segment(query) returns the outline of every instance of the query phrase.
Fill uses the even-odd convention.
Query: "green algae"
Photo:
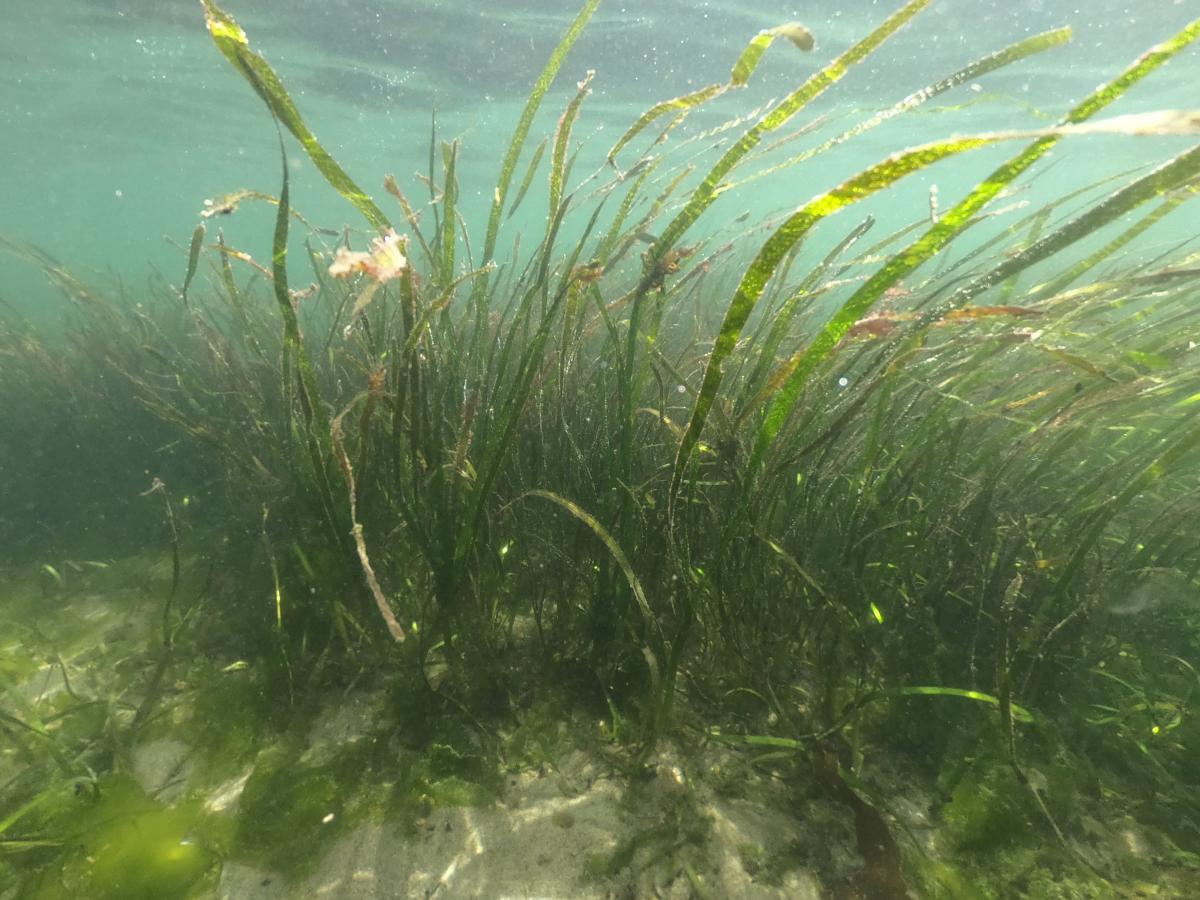
[[[639,753],[633,763],[634,776],[622,794],[619,805],[626,817],[627,835],[616,839],[612,848],[588,854],[582,875],[585,881],[599,881],[614,878],[626,871],[652,866],[661,866],[665,860],[686,870],[692,864],[708,869],[704,853],[713,835],[713,816],[700,802],[695,787],[678,767],[665,767],[657,774],[643,765],[644,755]]]
[[[289,876],[301,875],[320,859],[320,852],[333,838],[343,833],[350,822],[346,815],[348,786],[340,784],[328,767],[312,768],[296,765],[295,755],[279,749],[271,749],[259,755],[254,770],[239,800],[235,846],[240,857],[262,863]]]
[[[677,837],[676,829],[669,822],[638,830],[617,844],[615,848],[607,852],[600,852],[589,855],[585,863],[584,876],[586,880],[601,880],[614,877],[633,864],[635,856],[639,850],[652,849],[655,855],[670,850]]]
[[[406,794],[427,797],[436,806],[483,806],[494,800],[502,782],[494,766],[481,755],[470,751],[462,751],[450,745],[435,743],[429,745],[424,755],[414,761],[404,781]]]
[[[993,895],[977,886],[971,879],[953,865],[924,854],[912,853],[906,861],[905,869],[918,895],[926,900],[989,900]]]
[[[185,803],[168,809],[148,798],[137,784],[123,775],[102,779],[95,794],[71,792],[61,796],[59,803],[40,810],[30,825],[51,834],[65,836],[66,853],[53,865],[47,866],[27,895],[38,900],[62,900],[85,897],[95,900],[179,900],[203,895],[215,882],[218,858],[206,833],[205,819],[198,803]]]
[[[310,872],[336,838],[351,832],[355,826],[367,821],[394,821],[410,829],[436,809],[447,807],[483,807],[495,801],[503,782],[498,765],[477,751],[431,741],[419,752],[405,749],[394,738],[394,732],[385,728],[358,737],[342,747],[316,746],[303,749],[301,740],[291,736],[260,752],[239,800],[233,845],[235,857],[263,865],[293,881]]]
[[[739,861],[746,872],[753,878],[767,874],[769,862],[769,856],[767,852],[761,845],[750,843],[740,843],[736,849]]]
[[[553,702],[546,701],[538,704],[523,713],[519,724],[507,737],[504,747],[505,764],[512,770],[544,768],[563,756],[567,750],[577,744],[576,727],[582,723],[570,721],[571,712],[561,701]]]
[[[198,752],[202,776],[210,781],[228,777],[248,765],[287,711],[273,701],[261,672],[254,670],[222,672],[215,663],[204,660],[192,666],[186,677],[192,689],[181,709],[182,722],[163,722],[158,733],[179,735]]]
[[[26,653],[26,647],[19,641],[14,640],[0,647],[0,676],[15,684],[23,682],[36,673],[41,667],[31,654]]]
[[[1004,847],[1029,841],[1035,823],[1027,802],[1007,765],[998,761],[974,767],[955,787],[948,803],[941,809],[942,832],[957,850],[967,850]]]

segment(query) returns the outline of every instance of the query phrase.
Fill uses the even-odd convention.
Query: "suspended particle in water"
[[[838,387],[844,388],[848,386],[849,382],[848,377],[843,376],[838,379]]]

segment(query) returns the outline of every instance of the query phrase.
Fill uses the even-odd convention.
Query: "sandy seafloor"
[[[537,898],[678,897],[813,898],[822,896],[818,871],[852,873],[861,863],[855,850],[852,817],[841,805],[787,784],[781,773],[750,766],[745,754],[721,744],[692,740],[688,748],[666,739],[635,786],[621,770],[631,753],[596,739],[574,742],[547,764],[507,770],[497,800],[481,807],[436,806],[395,819],[376,816],[334,833],[297,877],[242,861],[249,856],[235,839],[200,895],[241,900],[313,897],[382,898],[436,897]],[[108,726],[131,745],[114,770],[133,776],[147,796],[165,808],[202,804],[208,814],[229,817],[228,835],[235,835],[240,800],[255,764],[214,782],[212,760],[190,744],[198,690],[186,674],[197,659],[176,658],[151,723],[137,739],[129,739],[129,723],[152,676],[162,592],[170,581],[170,560],[143,556],[96,572],[60,563],[65,585],[31,565],[2,579],[14,610],[41,607],[39,639],[20,642],[21,629],[14,629],[0,650],[25,676],[14,682],[30,709],[46,712],[77,699],[105,698],[116,717]],[[377,739],[388,699],[385,689],[358,688],[348,693],[334,690],[311,721],[299,765],[319,765],[361,740]],[[0,782],[17,776],[23,761],[8,747],[0,757]],[[813,868],[793,862],[766,879],[765,868],[782,854],[792,861],[812,859]],[[918,803],[900,800],[910,827],[925,816]],[[0,899],[23,897],[22,891],[0,883]],[[597,874],[623,847],[627,852],[621,863]],[[248,671],[235,664],[229,678],[243,677]],[[211,669],[232,661],[200,660]]]
[[[316,821],[288,819],[283,828],[306,829],[310,856],[287,874],[262,863],[263,853],[242,841],[238,810],[256,767],[285,742],[304,751],[287,759],[286,776],[315,771],[362,741],[398,740],[386,685],[331,688],[303,732],[257,734],[243,765],[213,765],[212,750],[190,745],[198,716],[210,715],[209,734],[226,726],[220,707],[201,714],[197,667],[233,679],[251,676],[253,662],[210,657],[183,641],[148,726],[135,735],[130,723],[152,681],[163,597],[172,580],[169,557],[146,555],[97,567],[60,561],[61,583],[34,565],[0,575],[7,629],[0,647],[8,678],[26,711],[40,712],[54,735],[69,717],[49,714],[95,698],[111,711],[90,742],[122,746],[111,771],[132,777],[158,808],[209,816],[196,833],[224,833],[223,841],[202,850],[212,865],[178,897],[259,900],[290,898],[792,898],[839,897],[862,867],[852,811],[817,788],[807,766],[790,761],[754,765],[754,750],[710,740],[692,723],[663,738],[641,777],[629,777],[632,749],[604,738],[604,722],[556,721],[542,763],[506,765],[483,752],[479,758],[503,779],[490,802],[471,807],[436,803],[338,821],[338,813],[310,806],[304,814],[330,828],[329,839],[312,841]],[[962,868],[965,858],[949,844],[936,804],[937,787],[886,747],[866,746],[853,777],[881,811],[904,855],[910,896],[926,896],[916,878],[939,885],[938,896],[985,898]],[[1070,851],[1117,880],[1112,896],[1190,897],[1194,870],[1148,827],[1097,803],[1087,803]],[[1015,875],[1033,887],[1023,896],[1105,896],[1081,868],[1089,892],[1075,894],[1066,852],[1024,840],[1014,850],[981,848],[972,858],[1002,884]],[[0,868],[0,899],[78,897],[103,886],[103,897],[126,897],[120,886],[94,881],[109,856],[138,853],[85,833],[68,837],[88,852],[47,864],[40,888],[6,885]],[[378,802],[393,785],[386,763],[378,779],[330,796],[339,809],[388,808]],[[179,847],[159,834],[136,835],[137,841],[159,841],[159,858],[194,855],[193,835],[180,832]],[[23,761],[12,746],[0,746],[0,785],[19,777]],[[25,824],[17,821],[4,838],[20,837]],[[196,589],[185,574],[181,593]],[[126,829],[150,827],[131,820]]]

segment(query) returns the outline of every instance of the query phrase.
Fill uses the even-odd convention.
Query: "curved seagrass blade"
[[[740,426],[746,417],[757,405],[757,393],[770,385],[768,373],[790,328],[793,319],[800,305],[822,281],[836,261],[865,234],[874,226],[875,218],[868,216],[846,235],[799,283],[773,314],[764,317],[763,328],[769,327],[765,338],[756,340],[758,358],[741,391],[742,395],[737,401],[735,422]]]
[[[746,322],[782,259],[818,221],[944,158],[1006,140],[1027,138],[1032,135],[1058,136],[1079,131],[1071,125],[1061,128],[984,134],[945,140],[905,150],[855,175],[831,191],[818,196],[791,215],[767,240],[742,278],[724,318],[708,362],[692,416],[677,451],[669,495],[672,505],[682,480],[684,470],[697,443],[723,377],[723,365],[735,347]],[[1195,175],[1200,155],[1199,147],[1171,165],[1158,180],[1141,184],[1138,190],[1122,192],[1122,202],[1112,204],[1114,211],[1084,221],[1069,232],[1070,240],[1076,240],[1128,209],[1130,204],[1148,199],[1163,190],[1173,189]],[[861,315],[846,316],[844,305],[834,317],[838,329],[831,329],[832,321],[806,351],[800,362],[820,347],[826,356]],[[1003,274],[996,280],[1047,256],[1068,242],[1056,233],[1002,266]],[[1136,124],[1126,123],[1123,129],[1120,118],[1091,129],[1142,134],[1154,133],[1140,116]],[[1161,115],[1165,134],[1178,134],[1181,119],[1200,129],[1200,119],[1172,111]]]
[[[648,753],[653,747],[661,717],[669,705],[669,686],[664,696],[663,671],[660,660],[667,660],[669,650],[660,619],[655,614],[626,554],[613,536],[596,518],[569,499],[547,490],[533,489],[522,496],[536,496],[557,504],[585,525],[599,538],[622,572],[635,599],[645,624],[647,639],[642,642],[641,652],[649,670],[651,693],[656,710],[651,713],[647,738],[642,754]]]
[[[979,59],[944,79],[911,94],[892,106],[817,146],[737,181],[724,184],[718,188],[718,194],[806,161],[879,125],[902,113],[912,110],[933,98],[966,82],[975,80],[988,73],[1032,55],[1066,43],[1071,39],[1071,28],[1063,27],[1034,35]]]
[[[783,126],[810,102],[843,77],[852,66],[864,60],[926,6],[932,0],[911,0],[860,41],[812,76],[760,118],[738,141],[728,148],[695,189],[689,199],[643,256],[644,272],[634,292],[627,339],[626,364],[632,373],[636,356],[643,298],[661,282],[662,272],[674,245],[716,199],[725,176],[769,133]],[[621,454],[627,469],[630,451],[632,404],[628,396],[623,400]],[[698,439],[699,427],[694,431],[689,427],[684,440],[688,445],[685,460]],[[681,472],[677,464],[672,480],[671,500],[675,497]],[[697,404],[705,405],[700,425],[712,403],[712,397],[705,398],[702,392]],[[720,374],[709,384],[714,395]],[[756,52],[761,56],[765,44]]]
[[[807,151],[731,184],[724,185],[719,189],[724,190],[741,185],[807,160],[853,138],[899,114],[911,110],[942,93],[966,82],[1031,55],[1061,45],[1070,39],[1070,28],[1059,28],[1032,36],[979,59],[950,76],[911,94],[890,108]],[[760,352],[759,362],[748,383],[756,392],[764,383],[766,369],[781,343],[800,304],[831,262],[843,251],[841,247],[811,272],[772,318],[770,333]],[[738,413],[739,422],[757,408],[760,397],[748,393]],[[851,242],[862,231],[855,230]]]
[[[199,0],[204,10],[207,28],[216,46],[226,58],[245,78],[279,121],[296,137],[316,167],[334,189],[359,209],[372,225],[382,230],[391,227],[389,220],[374,202],[350,177],[316,139],[304,122],[297,108],[275,71],[262,57],[250,50],[246,33],[231,16],[219,8],[213,0]]]
[[[931,258],[967,227],[978,212],[1061,140],[1064,128],[1039,138],[984,179],[961,201],[942,215],[938,222],[914,242],[891,256],[887,263],[844,303],[794,363],[795,367],[784,385],[773,398],[757,434],[747,467],[751,478],[794,407],[807,380],[822,360],[826,359],[847,331],[874,306],[885,291]],[[1167,41],[1150,49],[1111,81],[1100,87],[1071,110],[1060,123],[1065,127],[1082,123],[1126,92],[1131,87],[1200,37],[1200,18],[1193,21]]]
[[[1065,225],[1040,239],[954,292],[946,302],[938,307],[938,315],[943,315],[967,304],[975,297],[1016,274],[1049,257],[1129,212],[1141,204],[1156,197],[1168,195],[1195,180],[1200,171],[1200,145],[1180,155],[1117,191]],[[1176,195],[1176,205],[1191,195],[1190,191]]]
[[[272,283],[277,303],[284,321],[284,371],[286,379],[287,361],[290,354],[295,360],[300,403],[304,420],[304,437],[310,460],[315,488],[332,535],[339,545],[345,546],[345,530],[338,523],[328,469],[328,449],[330,429],[327,412],[321,399],[313,366],[304,345],[297,315],[289,292],[286,266],[289,222],[289,197],[290,191],[288,165],[281,132],[277,132],[281,157],[282,183],[279,199],[272,245]]]
[[[443,211],[439,241],[440,257],[439,264],[440,274],[439,283],[444,286],[450,284],[454,279],[456,239],[456,213],[458,190],[456,175],[457,149],[457,141],[442,145],[442,155],[444,179],[441,202]]]
[[[187,296],[189,288],[194,278],[196,272],[204,235],[206,230],[204,224],[200,223],[194,229],[189,248],[187,268],[184,282],[181,291],[181,298],[186,306],[188,302]]]
[[[539,489],[534,489],[526,492],[525,496],[534,496],[543,498],[560,506],[592,530],[601,541],[620,568],[634,596],[639,609],[645,620],[647,631],[658,634],[660,647],[665,646],[661,624],[650,606],[641,584],[627,556],[613,537],[597,519],[572,501],[550,491]]]
[[[1083,275],[1106,260],[1116,257],[1119,252],[1156,223],[1167,216],[1185,202],[1200,192],[1200,182],[1194,181],[1182,188],[1167,192],[1165,199],[1157,207],[1103,246],[1048,282],[1033,289],[1026,301],[1058,294]]]
[[[783,126],[810,102],[843,77],[852,66],[862,61],[926,6],[932,0],[912,0],[894,13],[866,37],[807,80],[798,88],[777,104],[724,153],[696,188],[684,207],[668,225],[649,250],[646,257],[646,272],[638,289],[639,295],[648,292],[654,283],[655,274],[667,254],[687,230],[716,199],[718,187],[726,175],[760,142],[764,135]]]
[[[732,86],[732,82],[713,84],[693,92],[658,103],[645,112],[618,140],[608,152],[607,160],[610,165],[616,166],[616,156],[625,146],[654,121],[671,112],[684,115],[692,109],[724,93]]]
[[[572,128],[578,116],[582,101],[590,91],[590,83],[596,72],[589,69],[584,78],[577,86],[577,92],[568,105],[561,116],[555,133],[551,159],[549,183],[550,198],[549,205],[549,218],[553,219],[562,200],[567,166],[567,152]]]
[[[761,31],[751,39],[733,67],[728,82],[713,84],[687,94],[657,103],[636,120],[617,141],[607,154],[608,163],[615,166],[615,157],[627,144],[653,122],[669,113],[677,113],[676,125],[694,108],[725,93],[731,89],[746,86],[766,50],[776,37],[785,37],[803,51],[811,50],[813,45],[811,33],[796,23],[790,23]]]
[[[484,265],[492,258],[499,229],[503,207],[518,159],[539,106],[569,52],[598,6],[601,0],[586,0],[584,5],[552,53],[537,80],[527,100],[503,161],[499,180],[495,189],[481,260]],[[473,299],[478,301],[486,289],[486,278],[477,282]]]
[[[548,138],[543,138],[535,150],[529,162],[515,197],[509,208],[506,218],[510,218],[516,212],[530,187],[548,143]]]

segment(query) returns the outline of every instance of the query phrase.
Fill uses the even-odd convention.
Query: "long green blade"
[[[1070,40],[1071,28],[1063,27],[1034,35],[979,59],[953,74],[906,97],[891,107],[814,147],[737,181],[720,186],[719,193],[731,189],[802,163],[847,141],[905,112],[910,111],[949,90],[1032,55],[1062,45]]]
[[[810,102],[843,77],[852,66],[862,61],[926,6],[932,0],[912,0],[891,16],[861,41],[811,77],[766,114],[726,151],[697,187],[688,202],[669,224],[651,248],[646,258],[646,273],[638,291],[644,293],[652,287],[655,272],[667,254],[687,230],[715,200],[722,180],[761,140],[764,135],[781,127]]]
[[[850,327],[870,310],[885,291],[934,256],[964,229],[982,208],[1058,143],[1061,135],[1049,135],[1039,138],[990,174],[919,239],[891,257],[886,264],[846,301],[804,353],[786,384],[774,397],[757,435],[748,466],[752,474],[793,409],[809,376],[832,351]],[[1096,90],[1068,113],[1061,122],[1067,125],[1082,122],[1118,98],[1132,86],[1200,37],[1200,18],[1192,22],[1169,40],[1147,51],[1116,78]]]
[[[973,690],[935,686],[910,686],[883,691],[885,695],[902,696],[946,696],[973,700],[995,706],[1000,706],[1000,699],[992,695]],[[1012,703],[1011,708],[1014,720],[1030,723],[1034,721],[1034,715],[1024,708]]]
[[[493,256],[505,200],[519,156],[541,102],[571,49],[599,5],[600,0],[586,0],[584,5],[552,53],[536,82],[527,100],[502,164],[499,181],[494,192],[481,261],[485,265]],[[475,294],[477,300],[486,287],[484,278],[477,282]]]
[[[1040,239],[1023,250],[1008,257],[1000,264],[955,292],[939,311],[961,307],[983,292],[1056,253],[1131,211],[1138,205],[1181,188],[1200,174],[1200,146],[1173,159],[1118,191],[1064,226]],[[1177,202],[1182,202],[1189,194],[1178,195]]]
[[[819,196],[796,211],[767,240],[744,275],[727,310],[707,365],[693,413],[676,453],[669,495],[671,506],[678,493],[687,464],[696,445],[723,378],[723,367],[741,335],[741,331],[781,261],[802,237],[823,218],[891,185],[898,180],[944,158],[988,145],[1012,135],[983,135],[942,141],[903,151],[855,175],[828,193]]]
[[[181,296],[185,304],[187,304],[188,291],[195,275],[202,246],[202,242],[206,228],[202,222],[194,230],[190,244],[186,275],[181,291]]]
[[[648,627],[656,629],[657,623],[642,587],[625,553],[610,533],[595,518],[572,501],[550,491],[536,489],[527,492],[527,496],[536,496],[556,503],[592,530],[605,546],[621,570],[635,598]]]
[[[594,70],[589,70],[583,80],[579,83],[577,92],[568,105],[561,117],[554,138],[551,160],[549,184],[549,218],[553,219],[562,200],[566,171],[567,153],[572,128],[579,114],[580,107],[584,98],[590,91],[590,83],[595,74]]]
[[[454,274],[456,239],[456,210],[458,186],[456,176],[457,142],[442,145],[444,182],[442,194],[443,217],[440,238],[440,284],[444,287],[452,283],[454,279]]]
[[[548,138],[544,138],[535,150],[527,166],[526,171],[516,195],[506,216],[511,218],[521,203],[531,185],[537,169],[548,143]]]
[[[608,152],[607,161],[615,166],[615,157],[625,146],[650,124],[670,112],[686,112],[699,105],[726,92],[731,84],[724,84],[713,84],[699,90],[655,104],[634,122],[618,140]]]
[[[316,167],[335,190],[359,209],[372,225],[380,229],[390,228],[391,224],[380,208],[358,186],[316,139],[304,122],[298,110],[277,74],[262,57],[250,50],[247,35],[233,18],[218,7],[213,0],[201,0],[209,33],[217,47],[227,59],[246,79],[275,116],[298,140]]]
[[[787,37],[795,34],[796,24],[792,23],[761,31],[750,40],[733,67],[728,82],[713,84],[677,97],[657,103],[636,120],[617,141],[607,155],[608,162],[615,165],[615,157],[627,144],[650,124],[668,113],[677,113],[681,118],[696,107],[734,88],[744,87],[756,69],[765,51],[777,37]],[[807,43],[792,36],[792,43],[806,51],[812,49],[811,36]],[[806,35],[808,30],[800,28]]]

